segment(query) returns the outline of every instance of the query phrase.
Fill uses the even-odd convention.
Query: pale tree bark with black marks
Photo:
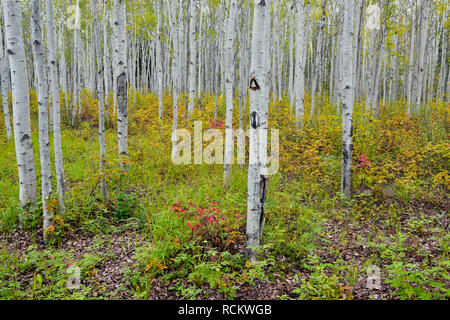
[[[9,105],[9,88],[10,82],[9,67],[8,63],[5,49],[3,45],[3,25],[1,22],[0,27],[0,75],[1,89],[3,112],[4,118],[4,122],[6,134],[8,140],[11,139],[13,134],[11,125]]]
[[[296,49],[295,53],[296,57],[295,72],[295,112],[297,124],[298,128],[299,127],[303,126],[304,122],[305,90],[305,76],[306,54],[306,29],[305,22],[304,1],[298,1],[295,8],[296,14]]]
[[[57,51],[56,28],[55,26],[53,0],[46,0],[46,18],[47,38],[48,60],[50,84],[50,90],[52,98],[52,109],[53,129],[54,145],[55,167],[56,172],[57,188],[59,211],[61,215],[65,215],[65,207],[64,203],[65,191],[65,177],[63,163],[62,149],[60,103],[59,90],[59,83],[57,65]]]
[[[105,119],[108,124],[109,122],[109,112],[108,114],[109,106],[109,95],[111,86],[110,67],[110,54],[108,36],[108,27],[109,23],[108,6],[108,0],[104,0],[103,9],[103,26],[102,30],[103,38],[103,63],[104,73],[103,71],[104,79],[104,90],[105,112]]]
[[[250,260],[256,260],[256,249],[260,247],[260,240],[264,219],[264,208],[266,184],[267,178],[262,175],[261,152],[261,144],[259,131],[261,129],[264,110],[261,110],[265,99],[264,95],[268,84],[264,67],[264,50],[267,49],[264,44],[266,39],[265,34],[265,24],[268,23],[270,4],[269,0],[254,0],[254,18],[253,22],[250,79],[250,142],[248,176],[248,193],[247,216],[247,253]]]
[[[237,12],[237,0],[231,0],[228,16],[226,20],[226,32],[225,55],[225,77],[226,99],[225,137],[224,171],[224,185],[227,186],[230,184],[231,174],[231,167],[233,160],[233,106],[235,74],[234,69],[234,54],[235,50],[234,45],[236,36],[235,27]]]
[[[342,75],[343,83],[341,84],[343,89],[342,94],[342,120],[343,128],[342,132],[343,136],[342,153],[341,193],[348,199],[350,199],[351,193],[351,178],[353,139],[353,100],[354,96],[353,91],[354,90],[352,78],[353,59],[354,59],[352,52],[353,52],[352,44],[353,38],[353,22],[354,0],[345,0],[344,15],[344,24],[342,46],[343,54]]]
[[[158,97],[158,104],[159,120],[161,121],[163,118],[163,63],[162,58],[161,41],[161,28],[162,28],[161,24],[162,18],[161,5],[160,1],[156,1],[157,20],[156,41],[156,61],[157,75]]]
[[[180,62],[181,58],[180,49],[180,33],[178,23],[177,6],[177,2],[173,0],[171,7],[171,12],[169,16],[171,20],[170,22],[172,27],[173,54],[172,63],[172,85],[173,107],[173,113],[172,136],[172,160],[175,159],[178,152],[177,147],[178,135],[177,137],[178,117],[178,98],[181,82],[181,67]],[[181,6],[180,6],[180,15],[182,15]]]
[[[5,36],[7,51],[11,73],[11,80],[13,107],[13,123],[16,155],[18,168],[19,180],[19,196],[20,204],[24,207],[30,204],[35,204],[36,200],[36,184],[35,165],[31,132],[30,119],[30,107],[29,86],[23,35],[22,26],[22,22],[21,5],[19,0],[2,0],[5,28]]]
[[[105,178],[105,165],[106,153],[105,130],[105,126],[104,122],[105,120],[104,97],[102,57],[102,53],[100,47],[100,36],[98,16],[97,7],[97,0],[92,0],[92,8],[94,35],[94,43],[96,66],[96,92],[98,103],[98,111],[99,117],[98,124],[98,128],[100,151],[100,187],[102,196],[104,200],[107,200],[108,196],[106,183]]]
[[[196,81],[197,59],[197,45],[196,36],[197,14],[197,0],[190,0],[189,17],[190,24],[189,25],[189,49],[190,53],[189,68],[188,87],[189,85],[189,96],[188,115],[190,119],[194,111],[194,107],[196,98]]]
[[[34,64],[37,83],[38,114],[39,124],[39,148],[41,171],[41,193],[43,208],[43,238],[46,239],[48,235],[48,228],[52,225],[53,212],[51,206],[47,205],[52,193],[50,157],[49,122],[49,117],[47,104],[48,102],[48,91],[46,71],[46,59],[43,46],[41,21],[40,16],[41,12],[39,0],[31,0],[31,18],[30,20],[32,45],[34,57]]]
[[[127,46],[125,24],[126,26],[125,8],[125,4],[124,0],[114,0],[114,31],[115,39],[114,43],[115,47],[115,80],[115,94],[117,98],[117,110],[118,132],[118,145],[119,157],[122,161],[122,168],[126,170],[128,158],[128,90],[127,67]]]
[[[64,26],[63,19],[60,19],[59,24],[59,34],[58,43],[60,60],[59,69],[60,86],[62,87],[64,98],[66,114],[66,118],[69,119],[69,115],[70,113],[69,109],[68,96],[67,71],[67,66],[65,54],[64,37]]]
[[[419,45],[418,70],[417,74],[414,79],[415,79],[415,83],[413,93],[414,98],[412,100],[413,108],[415,112],[420,108],[422,101],[422,91],[425,84],[425,62],[427,46],[428,37],[429,21],[429,7],[430,5],[428,0],[421,0],[421,10],[419,35],[420,35],[419,41]]]

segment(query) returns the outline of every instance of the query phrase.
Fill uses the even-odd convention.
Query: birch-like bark
[[[31,31],[31,38],[34,57],[34,62],[37,85],[38,114],[39,124],[39,148],[41,172],[41,183],[42,185],[41,192],[43,212],[43,238],[46,239],[48,235],[48,228],[52,225],[53,212],[51,206],[47,205],[52,193],[51,178],[50,153],[49,126],[49,117],[47,104],[48,102],[48,92],[46,72],[46,59],[44,51],[42,37],[40,0],[31,0],[31,17],[30,21]]]
[[[265,88],[268,84],[267,80],[265,79],[267,75],[264,69],[264,50],[269,49],[264,46],[265,38],[265,24],[268,23],[270,5],[270,1],[266,0],[254,0],[254,11],[251,65],[250,74],[250,142],[249,158],[248,181],[247,231],[247,250],[248,258],[252,261],[256,259],[256,248],[260,247],[260,239],[264,218],[264,208],[267,177],[262,175],[261,167],[262,168],[260,155],[261,149],[259,133],[261,128],[264,110],[261,110],[265,99],[264,95],[267,89]]]
[[[173,47],[172,70],[172,82],[173,110],[172,139],[172,160],[176,159],[177,153],[177,144],[178,138],[177,134],[178,120],[178,93],[180,82],[180,75],[181,75],[179,63],[180,59],[179,40],[179,36],[180,32],[177,25],[178,24],[177,13],[177,2],[172,0],[171,12],[170,16],[171,16],[172,33]],[[183,13],[181,11],[180,16]]]
[[[104,79],[104,90],[105,112],[105,117],[106,123],[109,123],[109,112],[108,114],[109,106],[109,95],[111,87],[110,68],[110,60],[108,36],[108,0],[104,0],[103,13],[103,63],[104,73],[103,71]]]
[[[20,204],[24,207],[29,204],[34,204],[36,201],[36,183],[35,166],[30,121],[30,110],[29,87],[27,68],[22,27],[22,22],[21,5],[19,0],[2,0],[5,25],[5,38],[11,73],[11,81],[13,104],[13,117],[15,146],[19,177],[19,196]]]
[[[225,137],[224,171],[224,185],[229,186],[231,175],[231,167],[233,160],[233,100],[234,96],[233,91],[234,80],[235,76],[234,71],[234,52],[235,50],[234,45],[236,36],[235,33],[235,27],[237,12],[237,0],[230,0],[230,7],[226,27],[225,60],[225,77],[226,99]]]
[[[57,66],[57,48],[56,31],[53,7],[53,0],[46,0],[46,16],[47,38],[48,60],[50,84],[50,90],[52,98],[52,110],[54,146],[55,166],[56,171],[57,189],[59,210],[60,216],[65,214],[64,198],[65,194],[65,177],[63,164],[61,136],[61,120],[60,109],[59,84]]]
[[[190,53],[189,68],[189,102],[188,109],[189,119],[194,111],[194,107],[196,98],[196,81],[197,59],[196,32],[197,18],[197,7],[196,0],[190,0],[190,6],[189,13],[190,15],[189,19],[190,23],[189,28],[189,49]]]
[[[312,79],[311,94],[311,102],[310,119],[312,119],[315,111],[316,105],[316,89],[318,81],[320,81],[320,73],[322,69],[322,41],[325,25],[326,20],[325,1],[322,5],[322,13],[320,21],[318,27],[318,33],[316,43],[316,49],[315,62],[314,75]]]
[[[425,57],[427,46],[428,36],[429,12],[429,5],[428,0],[423,0],[422,3],[421,16],[420,33],[420,45],[419,52],[418,69],[418,73],[416,77],[416,83],[414,93],[413,106],[415,112],[420,108],[422,101],[422,90],[424,86],[425,78],[425,74],[424,70],[425,66]]]
[[[66,118],[69,119],[69,114],[68,95],[67,86],[68,88],[67,81],[67,67],[65,54],[64,39],[64,24],[62,18],[59,22],[59,44],[58,42],[60,61],[59,68],[60,86],[62,87],[64,96],[66,114]]]
[[[72,80],[73,88],[71,100],[72,104],[72,127],[74,127],[76,119],[78,106],[79,90],[79,63],[80,65],[79,56],[79,47],[80,27],[79,14],[80,16],[79,9],[79,0],[77,0],[76,4],[75,19],[75,25],[73,31],[73,49],[72,72]]]
[[[122,161],[122,169],[126,169],[128,158],[128,90],[127,67],[127,47],[125,25],[126,25],[125,8],[125,4],[124,0],[114,0],[114,14],[115,54],[115,78],[114,80],[116,84],[115,90],[116,90],[115,94],[117,98],[117,110],[118,132],[118,147],[119,157]]]
[[[409,60],[408,71],[407,92],[407,112],[409,116],[411,112],[412,97],[413,77],[414,70],[415,52],[415,28],[414,13],[411,18],[411,24],[410,26],[411,30],[410,43]]]
[[[92,0],[93,29],[94,37],[94,43],[96,62],[96,90],[99,110],[98,129],[99,136],[100,154],[100,187],[103,199],[107,200],[108,196],[106,183],[104,173],[105,162],[106,156],[106,145],[104,131],[105,133],[104,116],[105,111],[104,108],[103,76],[102,57],[100,46],[99,24],[98,20],[97,11],[97,0]]]
[[[3,44],[3,27],[0,22],[0,75],[1,87],[2,101],[4,120],[6,134],[8,140],[12,138],[12,130],[10,117],[9,102],[9,87],[10,81],[9,68],[5,50]]]
[[[156,1],[157,19],[156,45],[156,61],[157,75],[158,97],[158,101],[159,109],[158,107],[159,116],[159,120],[162,121],[163,117],[163,76],[162,71],[163,65],[161,47],[161,17],[162,14],[160,1]]]
[[[306,43],[306,36],[305,17],[304,4],[302,1],[298,1],[296,7],[296,15],[297,13],[296,22],[296,55],[295,78],[295,111],[297,126],[300,127],[304,125],[305,85]]]
[[[353,22],[354,0],[345,0],[344,15],[344,24],[342,44],[343,56],[342,77],[343,81],[342,86],[343,90],[342,97],[342,116],[343,130],[342,159],[341,188],[341,193],[349,200],[351,196],[351,175],[353,140],[353,92],[352,69],[354,64],[353,61],[354,58],[352,54],[353,28]]]

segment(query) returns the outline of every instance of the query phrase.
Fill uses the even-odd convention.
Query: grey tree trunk
[[[296,11],[297,11],[296,36],[296,57],[295,80],[295,104],[296,106],[295,111],[297,122],[297,126],[299,127],[303,126],[304,122],[305,88],[305,76],[306,54],[306,31],[305,20],[304,3],[300,1],[301,2],[297,2]]]
[[[352,54],[353,28],[353,20],[354,0],[345,0],[344,15],[344,25],[342,45],[343,53],[342,78],[343,78],[342,89],[343,87],[342,106],[343,140],[342,151],[342,162],[341,185],[341,193],[345,195],[348,200],[351,196],[351,178],[352,152],[353,146],[352,142],[353,138],[353,104],[354,90],[352,78],[353,58]]]
[[[100,35],[98,18],[97,14],[97,0],[93,0],[92,3],[93,27],[94,31],[94,42],[96,61],[96,89],[98,104],[99,111],[98,130],[99,135],[100,155],[100,187],[103,199],[107,200],[108,196],[106,183],[104,175],[105,173],[104,166],[105,168],[106,150],[106,145],[104,131],[105,133],[104,114],[105,112],[104,107],[103,76],[102,59],[102,55],[100,47]]]
[[[261,110],[265,99],[264,95],[267,89],[268,82],[266,78],[266,73],[264,69],[264,50],[267,49],[264,45],[265,37],[265,24],[269,22],[270,1],[254,0],[254,11],[251,66],[250,73],[250,140],[248,179],[248,195],[247,218],[247,250],[248,258],[252,261],[256,259],[256,248],[260,247],[260,240],[264,219],[264,208],[266,193],[266,188],[267,178],[262,175],[261,152],[261,141],[259,133],[262,125],[263,114],[264,110]]]
[[[54,144],[55,166],[56,172],[57,188],[59,211],[61,215],[65,215],[64,195],[65,197],[65,177],[63,164],[61,136],[61,120],[60,109],[59,86],[57,66],[57,50],[56,31],[53,8],[53,0],[46,0],[46,17],[48,57],[50,85],[50,90],[52,98],[52,111]]]
[[[9,91],[10,79],[9,68],[6,53],[4,49],[3,42],[4,37],[3,36],[3,27],[1,22],[0,27],[0,76],[1,86],[2,102],[4,118],[5,129],[8,140],[11,139],[13,134],[11,125],[9,105]]]
[[[49,117],[47,105],[48,101],[48,90],[46,72],[46,59],[43,46],[41,22],[40,16],[41,12],[39,0],[31,0],[31,17],[30,21],[31,31],[31,40],[33,45],[34,63],[37,82],[38,115],[39,119],[39,147],[41,171],[41,178],[42,188],[41,192],[43,208],[43,238],[46,239],[48,235],[48,229],[52,224],[53,212],[51,206],[47,205],[52,193],[50,157],[49,122]]]
[[[225,72],[226,104],[225,133],[225,143],[224,166],[224,185],[228,187],[231,177],[231,167],[233,160],[233,114],[234,82],[235,78],[234,69],[234,52],[235,50],[234,45],[236,36],[235,33],[235,25],[237,13],[237,4],[236,0],[231,0],[229,14],[227,18],[225,52]]]
[[[114,80],[116,84],[115,90],[116,90],[115,94],[117,98],[117,102],[118,138],[118,147],[119,157],[122,161],[122,169],[126,169],[128,158],[128,90],[127,67],[127,47],[125,27],[126,23],[125,10],[125,4],[124,0],[114,0],[114,14],[115,54],[115,78]]]
[[[13,117],[15,146],[19,177],[19,198],[20,202],[23,207],[36,202],[36,183],[35,166],[30,121],[30,110],[29,87],[27,68],[22,27],[22,22],[21,5],[19,0],[2,0],[5,25],[5,37],[11,73],[11,81],[13,104]]]

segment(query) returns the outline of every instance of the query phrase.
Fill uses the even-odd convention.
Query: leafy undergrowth
[[[223,167],[219,165],[173,165],[171,161],[171,96],[164,96],[164,120],[160,123],[157,118],[157,96],[138,94],[130,108],[130,166],[127,172],[121,170],[117,155],[115,117],[111,113],[106,135],[108,154],[105,176],[108,186],[108,200],[100,199],[96,102],[84,91],[82,121],[73,129],[68,126],[63,129],[63,150],[67,189],[65,218],[56,215],[51,230],[50,243],[45,247],[42,241],[42,202],[22,213],[18,201],[18,188],[13,141],[7,141],[0,121],[0,166],[0,284],[0,299],[371,299],[449,299],[449,189],[450,150],[448,130],[448,107],[442,103],[431,104],[410,118],[406,116],[404,102],[383,106],[380,119],[374,118],[363,111],[363,104],[355,106],[354,127],[353,184],[354,194],[350,202],[339,198],[341,129],[335,108],[323,97],[319,112],[300,129],[295,128],[287,101],[271,104],[270,126],[280,130],[280,171],[269,180],[264,231],[258,261],[250,264],[245,257],[245,237],[247,186],[246,167],[233,166],[231,186],[223,188]],[[224,129],[220,120],[214,121],[214,97],[204,95],[202,112],[195,110],[194,120],[203,121],[203,131],[212,128]],[[79,267],[81,284],[77,290],[67,288],[71,266]],[[38,173],[37,119],[36,106],[32,105],[34,148]],[[373,266],[379,267],[379,287],[368,286],[368,270]],[[191,127],[184,119],[186,98],[180,97],[180,128]],[[224,118],[223,96],[219,100],[219,120]],[[58,208],[55,200],[46,204]]]

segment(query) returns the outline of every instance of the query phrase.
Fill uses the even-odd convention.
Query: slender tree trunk
[[[8,140],[12,138],[12,132],[10,116],[9,105],[9,87],[10,81],[9,68],[8,63],[3,44],[3,27],[0,23],[0,76],[1,86],[2,102],[4,118],[5,128],[6,133]]]
[[[50,160],[49,122],[49,117],[47,105],[48,101],[47,91],[48,92],[46,72],[46,59],[43,47],[41,22],[40,17],[41,12],[39,0],[31,0],[31,17],[30,21],[31,29],[31,40],[33,45],[33,49],[35,68],[35,72],[37,80],[37,91],[39,122],[39,147],[41,171],[41,176],[42,190],[41,190],[43,213],[43,238],[46,239],[48,235],[48,229],[52,224],[53,212],[51,206],[47,205],[52,193]]]
[[[53,0],[46,0],[46,17],[48,58],[49,70],[50,86],[52,98],[52,109],[54,145],[55,164],[58,196],[59,212],[63,216],[65,213],[64,199],[65,193],[65,177],[63,163],[61,137],[61,120],[60,109],[59,86],[57,67],[57,52],[56,31],[53,8]]]
[[[236,0],[231,0],[230,5],[230,9],[228,17],[226,20],[227,24],[226,29],[225,58],[225,67],[226,107],[225,130],[225,143],[224,166],[224,185],[229,187],[231,176],[231,166],[233,162],[233,101],[234,95],[233,93],[235,76],[234,71],[234,55],[235,47],[234,49],[235,37],[235,27],[237,12],[237,4]]]
[[[126,169],[128,165],[128,90],[127,67],[127,46],[125,30],[126,21],[125,12],[125,4],[124,0],[114,0],[114,14],[115,54],[116,59],[115,64],[115,78],[114,80],[116,84],[115,90],[116,90],[115,94],[117,98],[117,103],[118,137],[118,145],[119,157],[122,162],[122,169]]]
[[[103,80],[102,53],[101,54],[100,44],[99,25],[97,13],[97,0],[92,0],[92,8],[94,36],[94,42],[96,61],[96,89],[98,104],[99,111],[98,130],[99,135],[100,155],[100,187],[103,199],[107,200],[108,196],[106,183],[104,175],[106,173],[104,172],[106,153],[106,145],[104,131],[105,133],[104,116],[104,103]]]
[[[302,127],[304,123],[305,90],[305,76],[306,54],[306,32],[305,19],[304,2],[298,1],[296,7],[297,14],[296,33],[296,57],[295,80],[295,103],[296,107],[295,111],[297,124],[298,127]]]
[[[13,102],[13,117],[15,146],[19,177],[19,196],[20,202],[23,207],[36,202],[36,183],[35,166],[30,121],[30,110],[29,87],[27,68],[22,27],[22,22],[21,5],[19,0],[2,0],[5,25],[5,37],[11,73],[11,82]]]
[[[354,0],[345,0],[344,17],[344,25],[342,45],[343,53],[343,60],[342,73],[343,81],[342,86],[343,90],[342,103],[343,142],[342,149],[342,163],[341,186],[341,192],[349,200],[351,196],[351,177],[353,141],[353,89],[352,73],[353,63],[352,49],[353,33],[353,20]]]
[[[159,120],[162,121],[163,117],[163,73],[163,65],[161,47],[161,18],[162,13],[161,10],[161,5],[159,1],[156,1],[157,19],[156,47],[157,81],[158,90]]]
[[[250,146],[249,157],[248,180],[248,196],[247,219],[247,249],[248,256],[251,261],[256,259],[256,248],[260,247],[260,240],[264,219],[264,206],[266,194],[266,185],[267,179],[262,173],[260,132],[262,124],[264,110],[261,110],[265,99],[264,95],[267,89],[267,75],[264,68],[264,50],[267,50],[264,44],[266,40],[264,27],[269,21],[270,1],[254,0],[254,11],[252,49],[250,76]]]
[[[194,108],[196,97],[196,81],[197,59],[197,53],[196,38],[197,13],[196,6],[197,8],[196,0],[190,0],[190,6],[189,13],[190,15],[189,19],[190,23],[189,28],[189,49],[190,53],[189,70],[189,101],[188,110],[189,118],[191,118]]]

